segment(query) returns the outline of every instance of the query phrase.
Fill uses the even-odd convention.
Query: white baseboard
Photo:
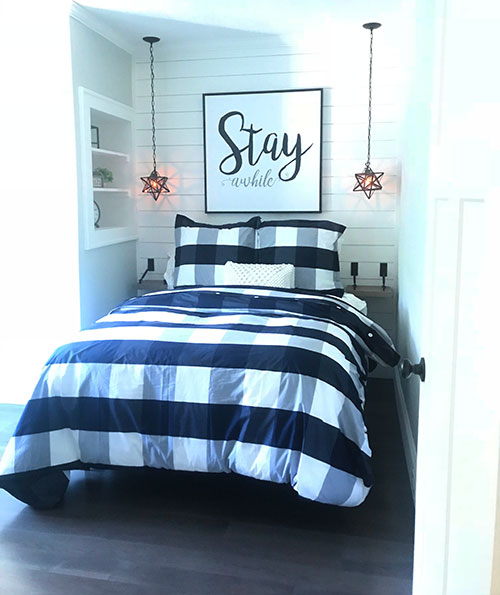
[[[416,466],[416,459],[417,455],[416,446],[411,427],[408,412],[406,405],[399,369],[396,367],[394,370],[394,379],[396,403],[404,451],[408,470],[410,485],[414,502],[415,502]]]

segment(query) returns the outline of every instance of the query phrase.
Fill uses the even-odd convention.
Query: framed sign
[[[322,89],[300,89],[251,92],[211,93],[203,95],[205,187],[205,209],[206,213],[297,212],[321,212],[322,104]]]

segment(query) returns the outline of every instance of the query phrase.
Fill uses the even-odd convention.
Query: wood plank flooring
[[[137,470],[74,472],[63,505],[52,511],[34,511],[0,489],[0,594],[18,595],[73,594],[258,595],[403,595],[411,593],[414,512],[396,415],[392,382],[387,380],[370,380],[367,399],[367,417],[374,458],[375,485],[365,503],[358,508],[346,509],[303,500],[288,486],[266,483],[235,475],[218,475]],[[0,405],[0,451],[4,446],[21,411],[17,406]]]

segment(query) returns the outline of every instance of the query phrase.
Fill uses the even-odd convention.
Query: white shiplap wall
[[[399,186],[399,137],[401,82],[401,65],[399,55],[388,45],[379,44],[374,70],[372,146],[372,168],[384,171],[384,190],[368,201],[362,193],[353,193],[354,172],[361,171],[366,159],[368,51],[368,32],[363,30],[342,40],[312,49],[297,43],[274,38],[252,42],[169,48],[161,44],[155,47],[155,78],[157,149],[158,170],[169,177],[170,194],[155,203],[150,197],[142,195],[137,184],[139,237],[138,248],[138,275],[145,271],[147,258],[155,257],[159,279],[166,265],[166,257],[174,252],[173,226],[176,214],[181,211],[196,220],[215,223],[242,220],[250,215],[204,214],[204,190],[202,93],[217,92],[324,87],[322,213],[317,215],[306,214],[305,218],[325,218],[347,225],[341,248],[341,267],[345,284],[350,283],[349,268],[351,260],[360,262],[358,283],[378,284],[379,262],[389,262],[388,284],[397,288],[397,210]],[[137,158],[138,176],[151,171],[151,136],[149,54],[145,51],[136,61]],[[395,320],[395,300],[381,299],[370,302],[370,314],[394,336]],[[289,218],[291,214],[264,214],[263,218]]]

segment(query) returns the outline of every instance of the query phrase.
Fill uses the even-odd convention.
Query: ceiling
[[[115,41],[132,52],[143,44],[142,37],[146,35],[155,35],[168,38],[171,43],[201,43],[210,41],[274,36],[297,35],[307,31],[314,35],[328,34],[343,25],[376,21],[386,24],[399,19],[402,11],[411,4],[411,0],[303,0],[223,0],[117,0],[79,0],[76,7],[91,19],[96,29],[100,27],[113,34]]]

